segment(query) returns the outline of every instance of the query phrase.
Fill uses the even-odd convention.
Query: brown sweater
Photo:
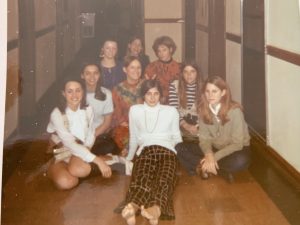
[[[217,161],[231,154],[236,151],[242,150],[244,146],[250,146],[250,138],[247,125],[244,119],[244,115],[240,108],[229,109],[228,116],[229,121],[223,125],[217,121],[215,117],[213,120],[213,124],[206,124],[201,120],[199,124],[199,142],[200,147],[204,153],[215,152],[214,155]],[[214,147],[216,151],[212,151]]]

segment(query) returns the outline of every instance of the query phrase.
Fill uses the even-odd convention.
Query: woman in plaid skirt
[[[134,156],[137,155],[134,163],[130,185],[126,197],[126,205],[122,212],[122,216],[126,219],[127,224],[131,225],[135,225],[135,215],[138,210],[141,210],[141,215],[149,220],[150,224],[157,224],[159,218],[164,219],[175,219],[172,199],[176,182],[176,173],[177,165],[175,145],[182,141],[179,126],[179,116],[175,107],[161,105],[159,101],[162,94],[162,90],[157,80],[147,80],[142,84],[141,93],[144,99],[144,104],[135,105],[130,108],[129,117],[129,128],[130,132],[129,149],[127,160],[133,160]]]

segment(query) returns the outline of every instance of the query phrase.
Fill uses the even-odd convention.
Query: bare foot
[[[152,225],[156,225],[158,224],[158,220],[160,216],[161,213],[160,208],[159,206],[155,205],[153,206],[146,209],[145,209],[143,205],[141,208],[141,215],[149,220],[150,224]]]
[[[135,225],[136,221],[135,217],[135,213],[136,211],[133,205],[131,204],[133,203],[129,203],[129,205],[128,203],[126,207],[125,205],[125,207],[122,211],[122,217],[127,220],[126,221],[128,225]]]

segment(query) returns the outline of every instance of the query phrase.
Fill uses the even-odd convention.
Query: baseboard
[[[251,140],[251,144],[252,150],[256,152],[258,154],[263,157],[274,166],[274,168],[292,184],[297,187],[300,187],[300,173],[292,166],[281,156],[271,147],[267,145],[266,141],[259,136],[254,132],[253,133],[250,129]]]

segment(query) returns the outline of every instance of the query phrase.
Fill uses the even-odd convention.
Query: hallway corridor
[[[179,63],[193,57],[199,65],[204,77],[218,75],[224,78],[230,87],[233,99],[241,103],[251,136],[252,161],[248,170],[235,175],[233,184],[218,176],[212,176],[207,180],[203,180],[198,176],[189,176],[181,167],[177,173],[178,181],[175,192],[174,203],[176,219],[172,221],[158,221],[160,225],[300,225],[300,138],[300,103],[299,87],[300,81],[300,33],[299,26],[300,4],[298,0],[279,1],[265,0],[118,0],[50,0],[44,1],[24,0],[9,0],[7,14],[8,21],[7,42],[7,77],[4,121],[1,225],[126,225],[125,219],[113,211],[124,198],[131,178],[115,171],[110,179],[94,176],[83,179],[77,187],[67,191],[58,191],[46,175],[47,163],[51,156],[45,153],[49,136],[46,132],[50,114],[58,102],[60,82],[67,77],[79,78],[82,65],[86,62],[99,62],[100,46],[107,37],[116,38],[119,44],[119,58],[122,59],[125,53],[129,36],[136,33],[140,35],[145,43],[145,52],[152,62],[157,59],[152,49],[153,40],[159,35],[170,35],[178,45],[174,57]],[[95,13],[95,37],[84,37],[83,29],[91,31],[82,21],[83,13]],[[119,2],[123,9],[116,14],[113,7],[108,16],[107,9],[111,2]],[[145,225],[150,224],[142,216],[138,216],[136,225]],[[119,23],[111,23],[106,18],[118,19]]]

